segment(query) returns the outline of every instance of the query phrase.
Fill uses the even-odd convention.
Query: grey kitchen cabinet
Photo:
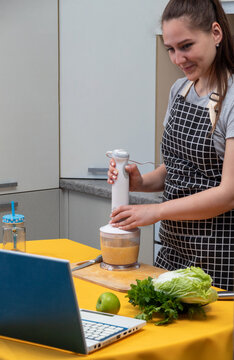
[[[0,209],[1,223],[2,221],[2,216],[11,212],[11,201],[15,201],[15,212],[25,216],[26,236],[26,240],[52,239],[60,237],[59,230],[59,216],[60,212],[59,208],[60,200],[60,189],[53,189],[51,190],[46,190],[13,194],[1,195],[0,198]],[[0,231],[0,242],[2,242],[2,231]]]
[[[58,188],[59,180],[59,134],[58,107],[58,0],[9,0],[0,2],[1,19],[0,24],[1,60],[0,75],[0,122],[1,126],[0,139],[0,194],[47,189]]]
[[[62,191],[62,202],[61,217],[64,223],[61,233],[61,237],[65,237],[83,244],[100,249],[100,233],[99,231],[100,227],[105,225],[109,222],[110,218],[111,203],[110,199],[103,198],[98,196],[74,191]],[[141,243],[140,248],[139,261],[152,265],[153,263],[153,249],[154,227],[152,225],[141,228]]]

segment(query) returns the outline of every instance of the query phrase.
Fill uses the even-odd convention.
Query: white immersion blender
[[[138,258],[140,242],[140,229],[138,228],[128,231],[113,227],[109,224],[108,224],[100,228],[100,241],[103,261],[100,265],[103,269],[112,270],[129,270],[139,268]],[[118,174],[117,179],[112,186],[112,211],[122,205],[129,205],[129,176],[125,169],[129,159],[129,155],[127,151],[122,149],[117,149],[112,151],[108,151],[106,154],[109,158],[113,158],[115,161]]]
[[[105,154],[109,157],[111,157],[115,160],[116,166],[116,168],[118,172],[118,177],[117,179],[112,186],[112,211],[122,205],[128,205],[129,203],[129,174],[126,172],[125,167],[128,163],[129,157],[129,155],[127,151],[120,149],[118,149],[113,151],[109,151]]]

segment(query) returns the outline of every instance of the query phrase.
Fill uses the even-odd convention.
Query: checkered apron
[[[167,172],[163,201],[184,197],[220,185],[221,179],[223,162],[217,154],[213,142],[212,127],[209,110],[203,107],[195,105],[186,101],[186,97],[178,95],[172,107],[162,140],[162,151]],[[204,220],[182,221],[161,221],[159,234],[162,245],[154,265],[170,270],[194,266],[199,266],[212,277],[214,286],[233,291],[234,267],[234,209],[216,217]]]

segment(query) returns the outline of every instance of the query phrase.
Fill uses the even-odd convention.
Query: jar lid
[[[8,223],[12,224],[16,223],[20,223],[24,222],[24,215],[17,214],[11,215],[13,214],[6,214],[8,215],[4,215],[2,219],[3,223]]]
[[[114,227],[109,224],[106,225],[101,227],[100,230],[101,232],[109,234],[118,234],[122,235],[129,234],[137,232],[139,232],[139,228],[131,229],[133,230],[127,230],[129,231],[124,230]]]

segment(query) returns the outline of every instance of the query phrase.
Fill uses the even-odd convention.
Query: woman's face
[[[219,25],[214,22],[210,33],[189,27],[189,22],[188,18],[182,17],[181,18],[164,21],[162,28],[164,44],[169,53],[171,61],[181,69],[189,80],[194,81],[198,79],[207,79],[213,62],[215,58],[217,49],[216,44],[220,42],[222,38],[222,32]]]

